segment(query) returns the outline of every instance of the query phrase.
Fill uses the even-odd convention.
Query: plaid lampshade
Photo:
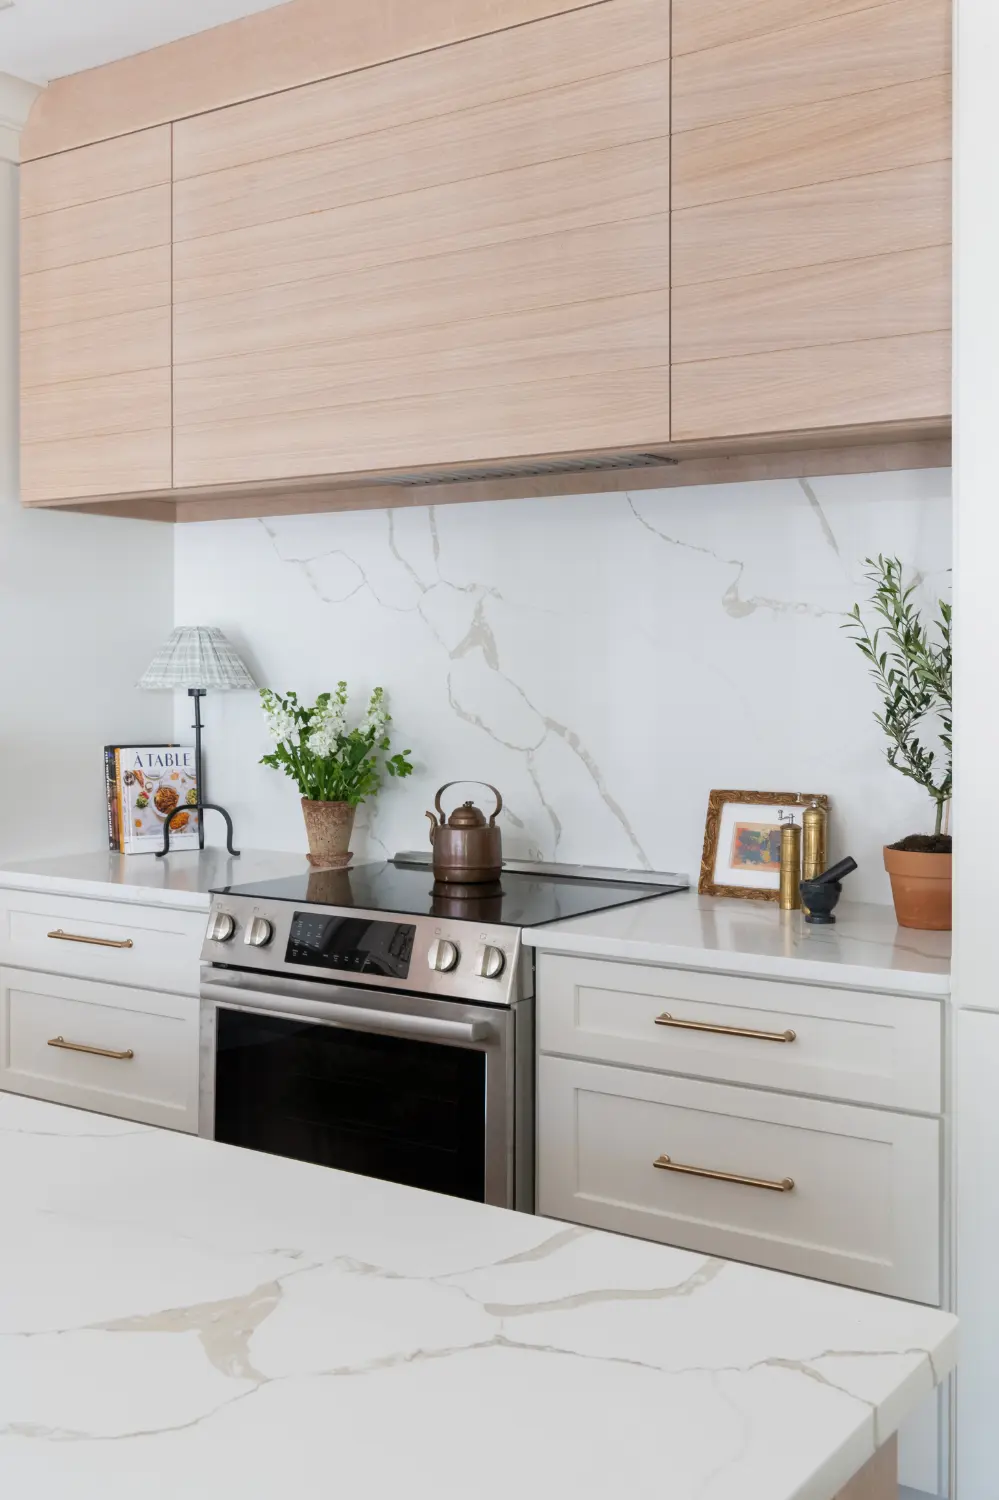
[[[156,654],[136,686],[142,689],[198,688],[222,691],[253,688],[257,685],[251,673],[221,630],[215,627],[177,627]]]

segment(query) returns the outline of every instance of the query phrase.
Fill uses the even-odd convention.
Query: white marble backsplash
[[[243,650],[262,683],[312,696],[346,677],[360,708],[377,682],[387,688],[401,746],[411,746],[418,772],[404,784],[391,784],[362,816],[354,858],[374,858],[427,843],[426,810],[439,784],[464,774],[496,783],[505,796],[504,841],[508,855],[685,871],[697,878],[708,790],[715,787],[828,792],[833,804],[831,855],[851,852],[862,866],[849,885],[853,899],[890,900],[879,851],[884,842],[927,827],[932,813],[920,790],[888,768],[872,713],[879,703],[859,654],[840,629],[846,611],[867,593],[862,559],[878,552],[896,553],[921,576],[921,597],[949,593],[951,542],[950,471],[925,470],[600,495],[205,523],[176,528],[176,622],[220,625]],[[212,795],[231,808],[240,838],[258,848],[303,849],[304,836],[294,784],[257,764],[268,746],[253,693],[208,696],[205,707]],[[178,697],[177,732],[186,733],[189,704]]]

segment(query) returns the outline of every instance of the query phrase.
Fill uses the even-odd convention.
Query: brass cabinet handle
[[[791,1192],[795,1186],[793,1179],[788,1177],[778,1180],[761,1179],[704,1168],[674,1163],[668,1155],[663,1154],[653,1162],[653,1166],[659,1169],[778,1192]]]
[[[134,945],[132,939],[116,940],[65,933],[61,928],[47,933],[49,939],[80,943],[117,949],[131,949]]]
[[[99,1056],[115,1060],[131,1060],[135,1056],[133,1049],[118,1051],[67,1041],[61,1035],[47,1041],[47,1046]]]
[[[796,1039],[796,1032],[790,1029],[780,1032],[775,1032],[734,1027],[711,1023],[675,1019],[670,1013],[664,1013],[655,1018],[655,1024],[677,1028],[782,1043],[793,1043]]]

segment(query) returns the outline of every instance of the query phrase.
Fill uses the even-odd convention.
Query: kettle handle
[[[435,799],[435,806],[440,816],[442,826],[447,821],[441,803],[441,798],[446,791],[456,785],[479,785],[484,786],[493,793],[496,800],[496,807],[489,819],[489,826],[494,826],[497,818],[503,807],[503,802],[500,792],[490,784],[479,781],[464,782],[459,779],[446,784],[439,789]]]

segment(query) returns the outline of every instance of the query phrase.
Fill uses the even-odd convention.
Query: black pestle
[[[853,858],[848,856],[841,860],[821,874],[814,878],[814,884],[830,884],[838,882],[858,868],[857,862]]]

